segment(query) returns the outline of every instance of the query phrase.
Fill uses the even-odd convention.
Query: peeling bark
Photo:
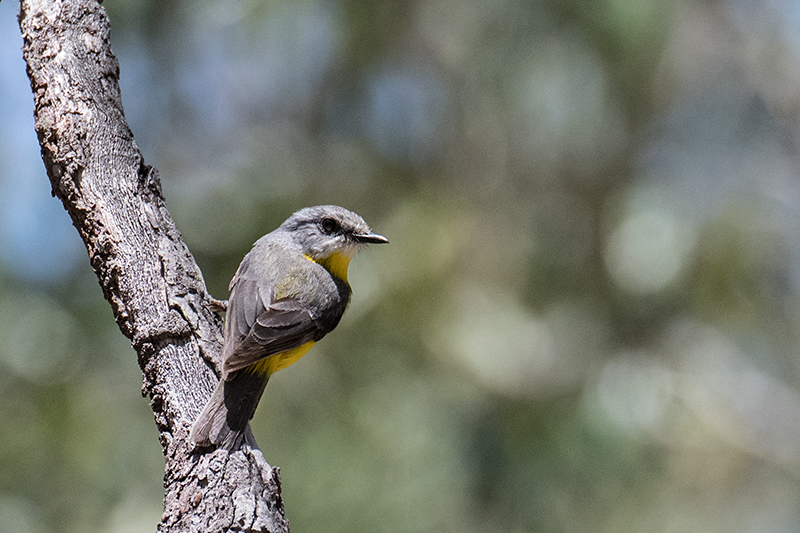
[[[279,468],[269,466],[259,450],[247,448],[230,454],[222,450],[205,453],[193,452],[188,439],[190,426],[214,388],[221,344],[221,319],[213,312],[201,273],[167,210],[156,169],[146,164],[125,121],[118,82],[120,67],[110,48],[108,17],[97,0],[22,0],[18,19],[24,40],[23,53],[35,101],[35,125],[53,194],[61,200],[82,238],[106,299],[110,302],[116,322],[135,348],[143,374],[142,394],[149,397],[166,461],[164,512],[158,532],[228,531],[287,532],[288,527],[280,494]]]

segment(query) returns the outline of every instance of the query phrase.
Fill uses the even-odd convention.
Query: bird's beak
[[[357,242],[362,243],[383,244],[389,242],[387,238],[378,234],[370,232],[366,234],[354,234],[353,237]]]

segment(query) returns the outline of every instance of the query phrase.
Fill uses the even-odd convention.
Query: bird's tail
[[[245,441],[252,447],[256,447],[248,422],[252,417],[268,380],[268,375],[253,372],[247,369],[243,369],[220,381],[203,410],[192,426],[190,438],[199,447],[217,446],[232,452],[239,449]]]

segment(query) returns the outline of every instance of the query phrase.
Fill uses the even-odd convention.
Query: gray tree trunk
[[[231,454],[221,450],[205,454],[193,453],[188,441],[189,427],[213,389],[221,342],[221,319],[209,308],[210,298],[199,270],[166,209],[157,170],[146,165],[124,117],[118,83],[119,65],[110,48],[108,16],[97,0],[21,0],[19,20],[24,43],[23,50],[35,102],[35,125],[53,194],[60,199],[85,243],[91,264],[123,334],[130,338],[143,373],[143,395],[149,397],[166,461],[164,511],[158,532],[268,531],[273,533],[289,531],[280,492],[279,470],[268,465],[260,451],[248,448]]]

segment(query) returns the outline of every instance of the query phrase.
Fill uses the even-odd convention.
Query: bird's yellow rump
[[[284,352],[264,358],[251,365],[247,368],[253,373],[265,375],[268,377],[274,373],[287,367],[297,361],[311,349],[316,341],[310,341],[302,345]]]

